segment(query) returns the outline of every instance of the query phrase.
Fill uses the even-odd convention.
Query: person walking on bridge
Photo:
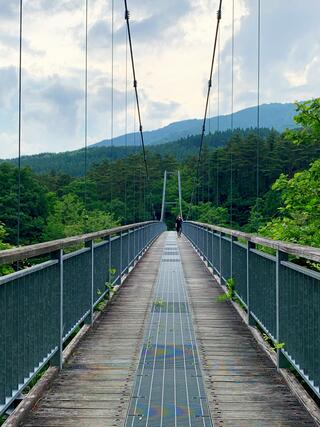
[[[180,239],[182,230],[182,225],[183,221],[181,216],[179,214],[176,219],[175,227],[177,232],[177,235]]]

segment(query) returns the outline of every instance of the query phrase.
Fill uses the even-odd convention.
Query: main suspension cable
[[[197,163],[196,170],[196,175],[193,184],[193,189],[192,189],[190,205],[189,209],[188,218],[190,217],[194,196],[195,191],[198,186],[200,166],[204,139],[205,135],[206,125],[208,110],[210,96],[211,92],[213,72],[217,47],[217,43],[220,24],[221,19],[222,15],[222,0],[219,1],[219,6],[217,14],[217,21],[214,42],[211,64],[208,86],[207,95],[205,105],[205,109],[201,135],[200,139],[200,143]]]
[[[136,77],[136,73],[135,66],[133,50],[131,33],[130,22],[130,14],[127,5],[127,0],[124,0],[125,8],[125,18],[127,26],[127,30],[129,43],[130,52],[133,78],[133,82],[135,94],[137,109],[139,125],[139,129],[141,140],[141,144],[143,152],[143,157],[147,178],[149,181],[149,174],[145,148],[143,131],[141,114],[139,98],[138,89],[138,85]]]
[[[141,113],[139,97],[138,90],[138,85],[136,75],[135,63],[134,58],[132,41],[130,23],[130,15],[127,4],[127,0],[124,0],[125,12],[125,19],[126,21],[128,38],[132,69],[133,77],[133,84],[135,96],[139,126],[139,130],[142,150],[143,155],[143,159],[146,176],[147,182],[149,186],[149,194],[151,202],[152,208],[152,214],[155,219],[155,213],[152,201],[152,196],[150,186],[150,178],[148,165],[147,161],[143,130]]]

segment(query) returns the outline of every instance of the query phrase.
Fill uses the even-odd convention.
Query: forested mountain
[[[21,165],[30,167],[35,173],[45,173],[51,171],[57,173],[66,173],[72,176],[80,176],[84,173],[85,151],[84,149],[77,150],[58,153],[43,153],[34,155],[22,156],[21,161]],[[105,159],[111,159],[116,160],[140,150],[140,147],[119,147],[115,148],[107,147],[92,147],[87,151],[88,155],[87,156],[88,166],[90,167],[100,162]],[[18,164],[18,159],[14,159],[4,160],[0,160],[0,163],[12,163],[16,165]]]
[[[156,130],[144,132],[145,141],[146,145],[160,144],[170,142],[191,136],[200,134],[202,127],[202,120],[194,119],[176,122],[162,128]],[[265,104],[260,106],[260,126],[282,132],[287,128],[295,127],[293,118],[296,110],[296,105],[288,103],[285,104],[275,103]],[[234,128],[244,129],[255,128],[257,123],[257,107],[250,107],[234,113]],[[218,129],[222,132],[231,129],[231,115],[223,115],[221,116],[208,119],[206,129],[207,133],[214,132]],[[132,133],[114,138],[113,142],[115,146],[122,146],[126,145],[126,140],[129,146],[134,145],[134,141],[139,140],[139,134]],[[110,140],[104,140],[93,145],[96,146],[110,146]]]
[[[150,178],[147,183],[141,150],[115,159],[105,159],[89,167],[87,178],[53,171],[38,174],[28,167],[23,167],[21,177],[21,245],[92,231],[121,223],[130,223],[151,219],[154,214],[160,219],[163,178],[164,170],[170,171],[166,199],[172,203],[165,214],[169,227],[177,213],[178,188],[176,171],[181,171],[184,216],[205,222],[225,225],[256,232],[280,239],[316,245],[320,245],[320,193],[320,100],[313,100],[300,106],[297,123],[303,127],[282,133],[264,130],[259,133],[254,130],[227,132],[220,133],[217,141],[212,134],[206,138],[200,164],[198,184],[191,205],[199,144],[199,137],[191,137],[173,144],[174,152],[158,152],[149,149],[147,158]],[[3,162],[0,167],[0,243],[16,244],[17,239],[18,185],[18,170],[15,164]],[[260,193],[257,198],[257,175]]]
[[[85,150],[79,150],[57,153],[45,153],[22,157],[21,162],[22,166],[30,166],[34,172],[38,173],[55,172],[55,173],[68,174],[72,176],[82,176],[84,172]],[[172,156],[179,160],[183,160],[189,156],[195,154],[199,148],[200,136],[196,135],[181,139],[170,143],[151,146],[148,147],[148,151],[154,153]],[[89,168],[99,163],[104,160],[116,160],[141,151],[140,144],[133,147],[93,147],[87,150],[87,159]],[[213,133],[206,136],[205,141],[206,145],[211,149],[217,148],[225,146],[230,139],[233,133],[245,136],[253,133],[251,128],[246,130],[241,130],[218,132]],[[266,137],[272,132],[268,129],[260,129],[260,135]],[[12,159],[8,161],[14,164],[18,164],[18,159]]]
[[[140,152],[115,160],[105,160],[90,168],[86,182],[83,177],[72,177],[68,174],[52,172],[36,175],[31,169],[23,168],[22,181],[22,197],[23,211],[21,231],[23,243],[56,238],[86,230],[85,223],[85,211],[90,212],[91,229],[100,224],[132,222],[150,219],[153,205],[157,218],[160,218],[163,177],[164,171],[176,172],[181,170],[184,213],[185,217],[189,211],[197,157],[195,152],[181,160],[177,160],[176,156],[149,151],[148,158],[150,181],[147,187],[142,156]],[[256,191],[257,143],[259,143],[259,181],[261,204],[265,197],[269,197],[265,206],[264,216],[270,218],[277,214],[279,199],[273,194],[269,195],[271,186],[282,173],[292,178],[297,171],[306,169],[312,161],[320,158],[320,143],[310,140],[307,145],[297,145],[275,132],[271,132],[265,137],[259,136],[254,132],[248,133],[234,132],[226,146],[213,150],[205,145],[200,169],[199,184],[191,211],[193,218],[206,218],[211,222],[230,224],[230,213],[232,204],[232,227],[245,227],[250,221],[251,210],[256,205]],[[9,233],[7,241],[11,243],[15,242],[16,233],[15,229],[17,212],[17,167],[4,162],[0,167],[0,181],[6,183],[0,187],[0,222],[4,223]],[[168,183],[167,198],[172,202],[177,201],[178,196],[177,177],[171,176]],[[170,224],[177,211],[175,205],[166,213]],[[232,199],[231,194],[231,155],[233,160],[232,179]],[[83,203],[86,185],[87,191],[87,207]],[[106,213],[113,216],[105,218]]]

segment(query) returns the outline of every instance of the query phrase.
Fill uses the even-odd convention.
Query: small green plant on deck
[[[105,288],[109,291],[96,306],[95,309],[97,311],[103,311],[107,304],[107,302],[111,293],[115,292],[114,287],[115,289],[115,284],[112,283],[116,273],[116,269],[111,267],[108,271],[111,280],[105,283]],[[97,290],[97,296],[101,296],[103,292],[102,292],[101,288]]]
[[[274,348],[272,349],[276,350],[284,348],[285,344],[284,342],[280,343],[274,343]]]
[[[227,292],[219,296],[217,299],[220,302],[228,301],[229,300],[233,300],[235,295],[235,280],[234,278],[230,278],[226,280],[226,284]]]
[[[160,299],[155,300],[154,305],[154,307],[160,309],[164,307],[165,306],[165,302],[164,300],[160,298]]]
[[[113,283],[117,270],[115,268],[111,267],[110,269],[109,267],[109,281],[105,283],[105,287],[108,289],[109,293],[114,292],[115,284]]]
[[[101,311],[99,312],[103,311],[106,306],[107,302],[107,300],[103,299],[96,305],[95,310],[97,311]]]
[[[273,341],[266,333],[262,333],[262,338],[263,336],[264,341],[268,343],[273,351],[276,351],[284,348],[285,347],[285,343],[284,342],[280,343],[274,342]]]
[[[147,350],[151,350],[153,346],[152,341],[152,337],[150,337],[147,342],[146,345]]]

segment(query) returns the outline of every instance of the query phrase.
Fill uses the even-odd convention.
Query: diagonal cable
[[[150,190],[150,178],[148,164],[146,154],[144,138],[143,130],[141,113],[139,96],[135,65],[133,49],[131,33],[130,22],[130,14],[128,9],[127,0],[124,0],[125,12],[125,18],[127,27],[127,31],[129,44],[130,55],[132,68],[133,78],[133,83],[135,95],[137,110],[139,126],[139,131],[141,140],[141,144],[143,155],[143,160],[145,168],[146,175],[147,181],[149,185]],[[154,218],[155,216],[154,207],[153,207],[151,190],[150,192],[150,196],[152,207],[152,211]]]
[[[217,21],[214,42],[210,72],[208,84],[207,96],[206,99],[204,116],[201,136],[197,163],[196,170],[196,175],[194,179],[188,217],[190,216],[194,198],[194,195],[199,178],[199,174],[201,159],[202,152],[207,120],[209,103],[212,85],[213,72],[216,54],[218,37],[220,24],[222,13],[222,0],[219,1],[219,6],[217,14]]]

